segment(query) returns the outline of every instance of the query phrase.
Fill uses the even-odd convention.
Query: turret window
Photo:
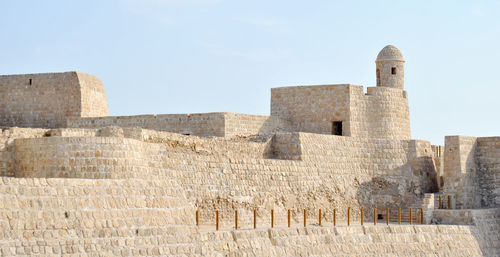
[[[391,73],[392,75],[396,75],[396,67],[392,67],[391,69]]]

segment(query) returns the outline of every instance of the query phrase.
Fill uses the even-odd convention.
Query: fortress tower
[[[393,88],[404,89],[404,62],[403,56],[399,49],[392,45],[388,45],[381,50],[378,55],[376,61],[376,65],[377,87],[388,87]]]
[[[395,46],[389,45],[381,50],[376,59],[376,68],[377,82],[376,87],[368,87],[365,94],[362,86],[347,84],[343,84],[273,88],[271,100],[271,115],[280,117],[290,121],[295,131],[356,137],[377,138],[411,139],[410,130],[409,109],[407,93],[404,89],[404,61],[402,53]]]

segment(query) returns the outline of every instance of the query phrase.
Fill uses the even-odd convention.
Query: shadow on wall
[[[411,208],[420,208],[423,204],[424,193],[432,193],[438,191],[437,180],[437,174],[433,164],[432,157],[416,157],[406,164],[387,173],[401,174],[401,170],[409,169],[410,171],[407,177],[403,176],[378,176],[374,177],[368,182],[361,183],[357,190],[356,197],[358,200],[359,206],[371,210],[375,208],[382,210],[390,209],[392,213],[397,212],[398,207],[404,210]],[[367,216],[372,218],[370,212],[366,212]]]

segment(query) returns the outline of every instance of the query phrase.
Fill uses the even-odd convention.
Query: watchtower
[[[393,88],[404,89],[404,62],[403,56],[399,49],[392,45],[387,45],[380,51],[377,57],[376,61],[376,65],[377,87],[388,87]]]

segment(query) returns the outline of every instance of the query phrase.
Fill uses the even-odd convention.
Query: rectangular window
[[[395,75],[396,73],[396,67],[392,67],[391,70],[392,75]]]
[[[32,85],[32,79],[30,77],[29,81],[29,85]]]
[[[336,135],[340,136],[344,135],[342,133],[342,121],[333,121],[332,124],[332,135]]]

